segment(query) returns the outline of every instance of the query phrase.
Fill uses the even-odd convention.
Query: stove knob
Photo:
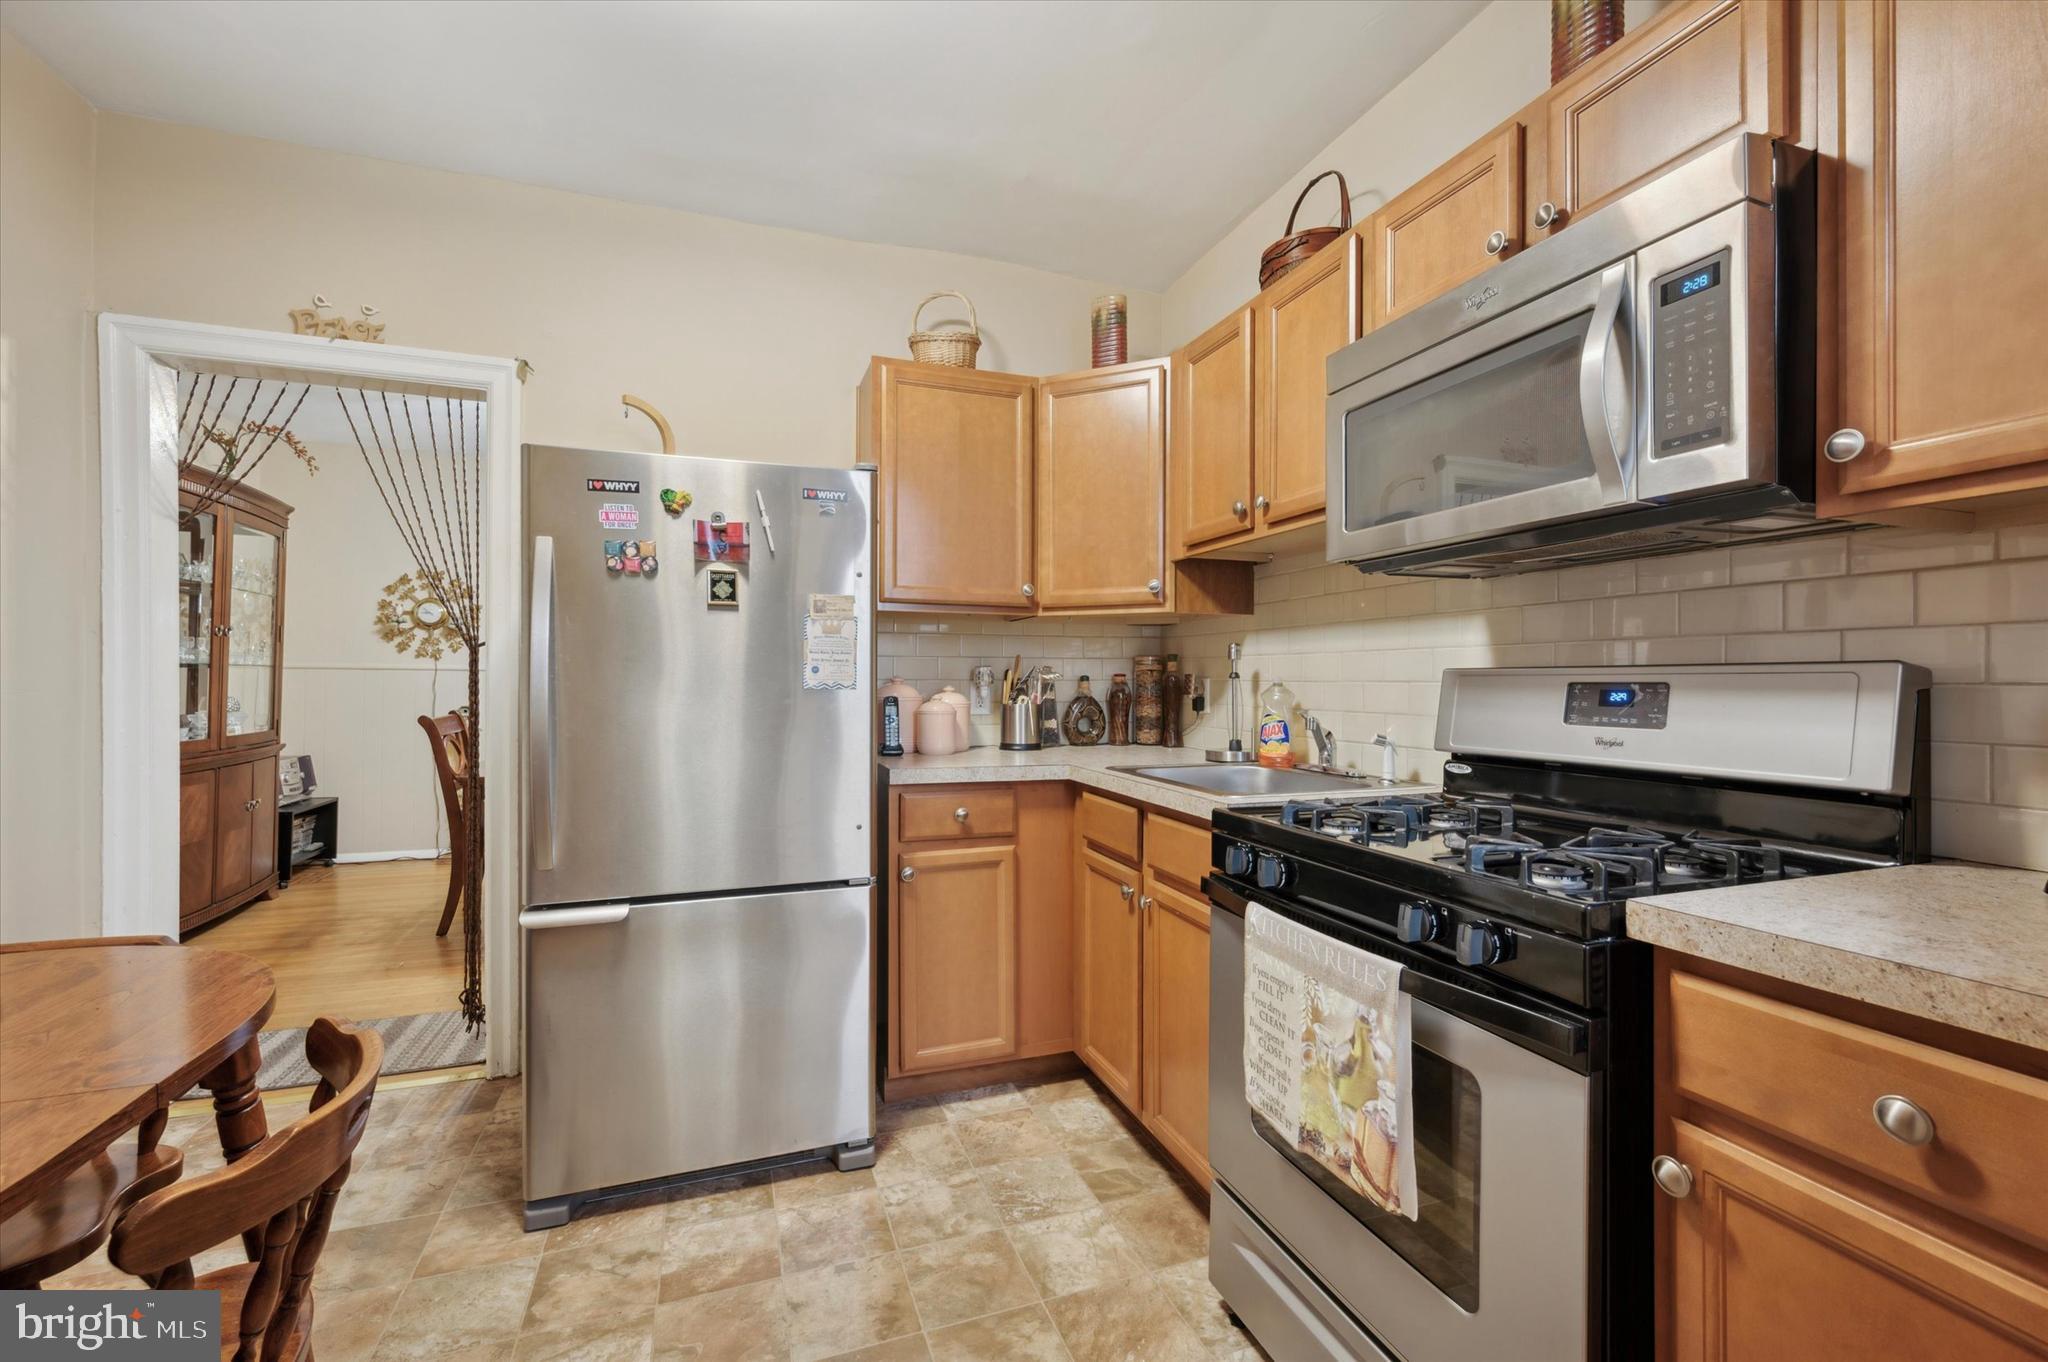
[[[1442,936],[1445,918],[1441,909],[1430,903],[1418,900],[1400,903],[1397,912],[1397,936],[1400,941],[1411,944],[1434,942]]]
[[[1265,889],[1275,889],[1284,888],[1292,878],[1291,866],[1278,856],[1262,852],[1257,855],[1256,882],[1259,887]]]
[[[1505,929],[1489,923],[1459,923],[1456,934],[1455,951],[1458,962],[1468,966],[1494,965],[1513,958],[1514,944],[1512,935]]]
[[[1225,847],[1222,866],[1225,875],[1241,879],[1248,877],[1252,872],[1254,861],[1254,853],[1251,847],[1236,842]]]

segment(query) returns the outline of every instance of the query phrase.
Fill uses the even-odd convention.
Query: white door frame
[[[482,678],[483,762],[498,796],[486,803],[486,862],[483,880],[487,1069],[493,1076],[517,1072],[520,1034],[517,912],[520,858],[517,660],[524,655],[521,592],[520,386],[516,360],[111,314],[98,317],[100,372],[102,627],[102,934],[177,934],[179,869],[177,695],[170,659],[176,652],[176,627],[167,607],[176,590],[177,449],[174,369],[184,365],[232,366],[260,376],[344,385],[389,384],[479,398],[488,404],[484,458],[484,633],[492,653]]]

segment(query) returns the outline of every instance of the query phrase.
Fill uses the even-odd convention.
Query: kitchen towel
[[[1402,966],[1316,931],[1254,902],[1246,914],[1244,1009],[1246,1099],[1253,1112],[1348,1187],[1391,1214],[1418,1218],[1412,1118],[1412,1048],[1410,998],[1401,988]]]

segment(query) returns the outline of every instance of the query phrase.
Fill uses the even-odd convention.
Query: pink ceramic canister
[[[958,721],[958,741],[954,751],[964,751],[972,746],[972,729],[970,717],[970,702],[967,697],[949,685],[942,685],[930,699],[943,701],[956,710]]]
[[[920,706],[916,712],[917,748],[919,752],[928,755],[947,755],[963,749],[960,720],[954,706],[936,695]]]
[[[918,750],[916,714],[924,699],[920,692],[901,677],[891,677],[877,692],[877,733],[881,730],[880,712],[883,700],[892,696],[897,699],[901,734],[901,744],[906,755],[913,754]]]

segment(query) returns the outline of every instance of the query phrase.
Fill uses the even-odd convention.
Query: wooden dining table
[[[224,1155],[233,1162],[268,1133],[256,1080],[260,1066],[259,1034],[276,1001],[271,970],[252,958],[229,952],[175,945],[97,945],[0,953],[0,1221],[16,1213],[122,1137],[198,1086],[210,1091]]]

